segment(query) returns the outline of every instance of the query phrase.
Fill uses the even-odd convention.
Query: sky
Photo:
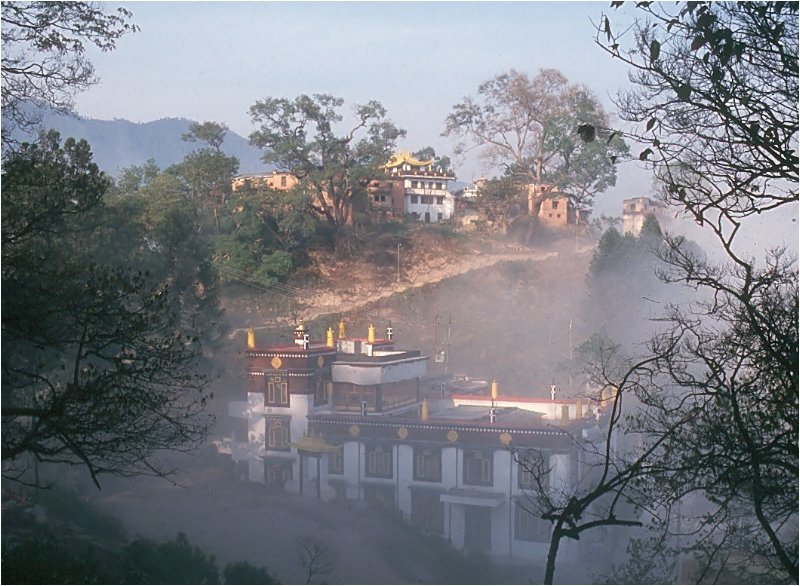
[[[446,116],[466,95],[474,95],[480,83],[512,68],[534,75],[542,68],[556,68],[572,82],[587,85],[613,114],[612,96],[628,82],[626,69],[600,50],[594,43],[594,24],[609,7],[609,2],[130,2],[106,4],[111,8],[120,4],[130,10],[140,31],[122,38],[113,52],[90,54],[101,82],[77,97],[77,111],[84,116],[102,119],[123,118],[140,123],[172,116],[222,122],[246,138],[255,128],[247,112],[256,101],[268,97],[293,98],[301,94],[328,93],[345,99],[345,108],[374,99],[386,106],[390,120],[408,132],[398,147],[411,151],[430,145],[440,154],[452,155],[454,139],[441,136]],[[650,188],[649,175],[630,164],[631,169],[620,169],[619,197],[643,196]],[[454,161],[458,180],[466,182],[496,173],[474,157]]]
[[[610,8],[610,2],[198,2],[194,1],[106,3],[109,9],[121,5],[129,9],[140,32],[121,38],[113,52],[90,51],[100,82],[76,98],[78,114],[99,119],[121,118],[141,123],[171,116],[224,123],[245,138],[256,129],[248,114],[249,106],[266,97],[293,98],[301,94],[328,93],[344,99],[346,108],[375,99],[386,107],[390,119],[408,133],[398,146],[411,152],[429,145],[454,159],[457,180],[469,183],[481,176],[496,175],[475,156],[460,160],[452,156],[456,139],[441,136],[446,118],[456,103],[476,92],[480,83],[513,68],[533,76],[542,68],[557,68],[573,83],[585,84],[594,93],[616,122],[613,97],[628,86],[627,68],[595,45],[595,24],[610,11],[616,30],[634,17],[634,7]],[[619,164],[617,185],[596,198],[594,214],[620,215],[622,199],[649,195],[652,176],[635,161]],[[774,219],[796,236],[795,217]]]

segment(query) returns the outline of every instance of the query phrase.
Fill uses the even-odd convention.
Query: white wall
[[[392,364],[366,364],[362,365],[336,364],[332,365],[332,377],[335,382],[342,382],[360,385],[373,385],[396,382],[423,377],[427,374],[427,358],[420,357]]]

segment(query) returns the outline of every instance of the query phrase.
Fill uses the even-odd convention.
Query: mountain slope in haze
[[[135,123],[124,119],[102,120],[49,113],[44,116],[42,124],[44,128],[57,130],[64,139],[68,137],[83,138],[89,143],[94,154],[94,160],[102,170],[115,177],[122,169],[136,165],[141,165],[152,158],[161,169],[180,162],[186,155],[200,147],[200,143],[184,142],[180,137],[188,131],[191,121],[183,118],[167,118],[145,123]],[[273,167],[265,164],[260,160],[261,151],[253,146],[244,138],[232,131],[227,132],[222,150],[228,155],[237,157],[240,162],[239,173],[255,173],[271,171]]]

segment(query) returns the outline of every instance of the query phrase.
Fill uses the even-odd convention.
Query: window
[[[443,213],[439,212],[441,213],[437,213],[437,219],[441,221],[442,219],[443,221]]]
[[[557,209],[559,205],[559,201],[557,200],[551,200],[552,204],[552,206],[551,204],[552,209]]]
[[[464,461],[463,469],[464,479],[464,484],[491,486],[493,482],[493,452],[489,450],[465,450],[463,459]]]
[[[413,476],[414,480],[434,482],[441,482],[442,477],[441,470],[441,460],[442,456],[441,449],[429,448],[414,448],[414,472]]]
[[[270,415],[265,416],[266,432],[266,449],[280,451],[290,451],[290,429],[291,417],[287,416],[279,416]]]
[[[365,455],[366,459],[366,476],[374,477],[389,478],[393,478],[392,461],[392,450],[391,446],[367,446]]]
[[[273,406],[289,406],[288,381],[288,377],[281,375],[267,375],[267,404]]]
[[[439,189],[443,189],[443,185],[442,182],[436,182],[436,188]]]
[[[424,204],[432,204],[433,202],[433,197],[431,196],[421,196],[421,203]]]
[[[526,510],[519,503],[518,502],[515,507],[515,539],[520,541],[543,542],[548,542],[550,539],[551,528],[549,522]]]
[[[436,203],[439,205],[443,205],[444,203],[444,197],[442,196],[437,196],[436,199]]]
[[[286,187],[287,185],[287,178],[285,175],[283,177],[282,175],[280,181],[281,187]]]
[[[343,446],[338,446],[338,450],[334,452],[330,452],[328,455],[328,470],[329,474],[344,474],[344,457]]]
[[[314,397],[314,406],[324,405],[328,403],[330,394],[332,394],[332,382],[323,379],[318,377],[316,381],[316,387]]]
[[[411,203],[413,204],[417,204],[418,202],[418,196],[414,195],[412,195],[411,198]]]
[[[561,218],[561,214],[559,213],[555,216],[560,219]]]
[[[418,181],[413,181],[412,184],[413,188],[420,188],[420,182]]]
[[[378,195],[374,195],[374,201],[376,202],[380,201],[380,199]]]

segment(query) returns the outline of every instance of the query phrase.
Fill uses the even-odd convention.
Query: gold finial
[[[342,339],[346,338],[346,332],[345,323],[343,319],[341,319],[338,325],[338,339]]]
[[[254,329],[251,327],[247,329],[247,348],[251,350],[256,348],[255,332]]]
[[[326,346],[330,348],[332,348],[335,346],[334,341],[334,331],[332,327],[329,327],[326,332]]]
[[[498,384],[496,380],[493,380],[491,386],[491,396],[493,400],[497,399],[498,393]]]
[[[421,406],[421,410],[420,417],[421,421],[427,421],[429,417],[429,413],[427,399],[423,397],[423,401]]]
[[[375,342],[375,326],[371,322],[368,328],[368,336],[367,340],[370,344]]]

